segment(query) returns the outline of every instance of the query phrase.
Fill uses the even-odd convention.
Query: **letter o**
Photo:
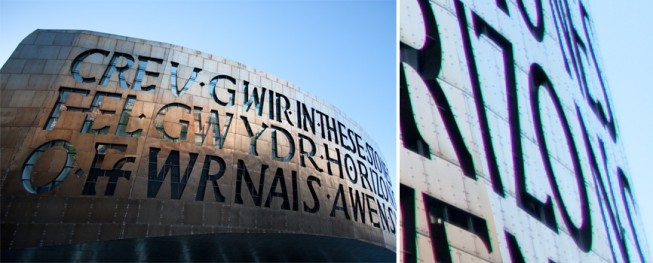
[[[530,69],[529,78],[531,105],[537,139],[543,164],[556,201],[560,205],[559,210],[566,226],[569,231],[572,238],[580,249],[584,252],[590,251],[592,246],[592,225],[591,216],[589,208],[589,199],[577,149],[572,135],[570,126],[565,115],[561,102],[554,89],[550,80],[542,68],[537,64],[532,64]],[[580,226],[575,226],[568,211],[560,192],[553,169],[546,140],[544,135],[543,124],[539,107],[540,88],[547,90],[555,108],[555,112],[562,126],[565,138],[572,161],[574,175],[578,189],[579,194],[582,222]]]
[[[24,189],[28,192],[34,194],[38,194],[48,192],[53,190],[65,181],[73,167],[76,157],[76,152],[74,146],[69,142],[65,140],[54,140],[45,143],[33,151],[27,159],[22,168],[22,176],[21,178]],[[66,152],[66,159],[64,167],[60,171],[56,178],[44,185],[36,186],[31,182],[32,169],[41,155],[51,148],[58,146],[63,147]]]
[[[355,184],[358,180],[358,171],[356,170],[356,166],[354,160],[349,154],[345,154],[345,158],[344,160],[346,168],[346,172],[351,182]],[[353,173],[353,178],[352,176]]]

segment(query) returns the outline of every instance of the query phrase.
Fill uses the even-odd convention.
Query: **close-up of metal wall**
[[[401,142],[399,148],[400,170],[400,262],[647,262],[651,260],[633,188],[611,99],[597,47],[588,1],[497,0],[487,1],[439,0],[401,0],[400,5],[400,78],[399,97]]]
[[[158,42],[89,31],[69,30],[36,30],[21,42],[2,69],[0,77],[2,123],[1,176],[2,261],[383,261],[395,261],[396,203],[394,171],[389,171],[377,146],[361,127],[332,105],[303,91],[289,82],[243,64],[192,49]]]

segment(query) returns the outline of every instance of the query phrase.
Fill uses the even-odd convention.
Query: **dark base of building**
[[[133,239],[103,241],[66,245],[7,250],[2,250],[1,257],[2,262],[20,261],[25,262],[78,262],[99,261],[122,262],[194,262],[207,261],[230,262],[255,262],[324,261],[331,262],[336,261],[359,262],[395,262],[395,252],[388,249],[371,244],[351,239],[298,234],[222,233],[220,234],[211,234]]]

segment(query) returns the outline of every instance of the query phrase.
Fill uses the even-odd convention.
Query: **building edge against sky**
[[[596,29],[597,45],[601,51],[601,57],[604,61],[606,78],[613,88],[614,92],[612,97],[615,107],[615,112],[628,160],[630,173],[637,185],[634,190],[647,237],[653,237],[653,227],[649,227],[653,218],[653,204],[644,201],[653,198],[653,193],[640,189],[644,186],[653,185],[653,179],[649,176],[649,156],[648,149],[653,148],[653,139],[649,135],[649,131],[653,129],[653,119],[642,118],[642,112],[646,115],[653,112],[653,106],[649,103],[653,98],[653,90],[648,88],[647,69],[646,64],[653,59],[653,53],[644,51],[653,44],[653,37],[646,35],[639,34],[635,32],[645,32],[652,19],[647,11],[653,9],[653,3],[645,1],[630,2],[616,6],[608,3],[593,1],[589,7],[593,18],[593,23]]]
[[[603,76],[603,66],[594,45],[595,35],[586,1],[445,1],[407,0],[400,3],[400,128],[401,132],[400,163],[400,259],[405,262],[437,260],[443,262],[462,261],[565,262],[650,262],[650,252],[632,190],[633,186],[612,108],[608,85]]]
[[[616,16],[614,12],[610,11],[610,19],[604,19],[604,21],[598,21],[595,19],[600,17],[594,9],[594,12],[590,12],[592,16],[595,20],[593,24],[598,32],[606,27],[598,22],[607,23],[606,21],[611,21],[608,23],[615,24],[619,24],[624,25],[622,29],[618,29],[623,33],[626,34],[633,30],[632,26],[636,21],[625,19],[612,19]],[[122,31],[122,29],[128,28],[120,25],[120,21],[111,21],[111,23],[116,25],[116,28],[122,28],[121,30],[113,29],[102,29],[97,31],[110,32],[116,32],[122,35],[130,35],[139,36],[139,33],[121,33],[126,31]],[[623,69],[625,69],[630,72],[627,74],[628,78],[632,80],[637,79],[636,77],[633,77],[633,75],[644,76],[646,73],[641,73],[647,67],[642,67],[636,68],[632,73],[630,67],[619,66]],[[604,50],[600,56],[597,52],[599,62],[603,56],[607,63],[606,68],[601,68],[607,71],[608,74],[614,74],[615,71],[614,68],[610,68],[610,66],[614,67],[615,64],[608,60],[607,54]],[[614,87],[614,78],[609,78],[612,84],[611,89],[618,92],[618,93],[614,95],[613,99],[617,99],[617,95],[621,95],[628,92],[623,92],[623,89],[628,88],[621,85],[618,87]],[[629,136],[623,132],[623,134],[620,139],[630,142],[632,144],[626,144],[627,150],[631,150],[635,147],[627,147],[632,145],[633,136]],[[646,201],[647,199],[639,197],[641,198],[634,200],[637,202],[638,200],[640,205],[639,213],[641,214],[647,212],[642,208],[647,208],[647,204],[642,201]],[[530,11],[534,8],[534,2],[528,1],[524,1],[525,6],[526,8],[526,12],[529,14],[534,13]],[[515,16],[514,12],[517,12],[517,18],[523,20],[523,17],[519,16],[519,10],[513,11],[517,9],[514,8],[515,3],[512,3],[512,6],[508,8],[511,13],[511,16]],[[624,116],[620,116],[618,115],[616,119],[618,120],[617,127],[621,126],[622,129],[626,125],[624,120]],[[628,50],[619,50],[615,52],[621,56],[625,53],[633,52],[632,48],[632,44],[628,44]],[[632,162],[634,162],[631,155],[630,157],[631,166],[630,169],[630,173],[627,172],[628,176],[633,176],[633,177],[637,176],[637,172],[633,171]],[[640,42],[636,40],[645,40],[639,38],[641,37],[630,38],[632,40],[626,40],[628,38],[624,37],[622,41],[636,42],[640,44],[645,41]],[[616,109],[616,114],[620,113],[624,114],[623,105],[615,105]],[[596,48],[600,43],[602,47],[606,47],[605,43],[605,39],[599,39],[598,43],[594,43]],[[650,96],[648,97],[640,95],[634,95],[636,99],[640,99],[640,101],[646,102],[645,98],[650,98]],[[21,12],[16,12],[15,11],[10,13],[21,13],[21,20],[24,15],[28,15],[30,13],[25,10],[21,10]],[[26,25],[30,23],[35,23],[36,19],[28,19],[32,22],[23,21],[19,24]],[[637,179],[639,178],[634,178],[632,183],[638,185],[642,185],[642,181]],[[180,35],[186,33],[186,37],[183,38],[188,40],[188,31],[182,31],[180,30],[176,32]],[[641,186],[633,186],[637,192],[637,193],[641,195],[643,191],[642,192]],[[102,20],[109,21],[109,19],[102,19],[102,14],[95,13],[94,16],[98,16],[98,20]],[[64,7],[63,10],[57,10],[63,14],[66,8],[66,5],[62,5],[61,3],[57,3],[58,6]],[[599,37],[613,36],[611,34],[604,34],[604,32],[599,32]],[[12,25],[12,27],[17,28],[19,23],[5,23],[5,25]],[[615,5],[609,9],[611,10],[620,8],[625,5]],[[66,26],[55,26],[58,28],[69,28],[76,27],[76,25],[72,26],[68,25]],[[145,29],[140,28],[138,24],[132,24],[131,29],[137,28],[141,30]],[[54,21],[49,21],[41,24],[51,25],[55,25]],[[289,79],[295,80],[299,84],[301,84],[299,78],[293,77]],[[265,66],[266,67],[258,66],[260,68],[272,70],[273,67]],[[641,53],[636,57],[641,58],[645,57],[646,53]],[[475,8],[476,8],[476,4],[469,2],[464,2]],[[34,28],[38,28],[41,26],[33,26],[26,32],[30,32]],[[149,39],[164,39],[166,38],[154,37],[146,37]],[[598,3],[591,3],[591,8],[597,7]],[[242,56],[230,55],[228,57],[238,58],[242,58]],[[636,142],[635,146],[643,144],[642,140]],[[642,152],[645,150],[640,150],[642,156],[647,156],[646,152]],[[169,40],[169,39],[165,42],[177,43],[176,40]],[[76,12],[83,8],[79,6],[75,7]],[[16,39],[15,43],[12,43],[12,50],[18,42]],[[202,47],[198,46],[200,50],[212,50]],[[640,103],[639,108],[644,108],[646,111],[646,107],[640,106],[647,103]],[[159,11],[155,12],[150,12],[158,15],[163,14]],[[27,33],[20,33],[21,40]],[[637,122],[643,124],[647,121],[644,119]],[[222,51],[213,53],[220,54],[228,54]],[[36,6],[28,8],[31,10],[37,10]],[[628,18],[633,18],[632,12],[628,14]],[[192,46],[195,44],[181,44],[184,46]],[[4,8],[5,14],[9,12],[6,11],[11,9],[7,8]],[[285,74],[276,74],[282,76],[289,76],[291,75]],[[58,19],[58,21],[68,21],[65,19]],[[631,102],[637,100],[631,99],[630,104],[636,104]],[[532,23],[536,23],[534,15]],[[72,15],[67,15],[67,17],[77,17]],[[545,8],[544,13],[549,12],[546,9],[546,5]],[[197,13],[193,12],[193,16],[197,16]],[[88,8],[93,5],[84,5]],[[148,14],[141,14],[141,17],[143,17]],[[547,29],[546,28],[551,28],[545,25],[545,32]],[[638,72],[637,70],[641,70],[638,73],[633,74],[633,72]],[[645,30],[639,30],[639,32],[645,32]],[[10,52],[2,52],[8,55]],[[629,24],[625,23],[625,21],[631,22]],[[645,87],[645,85],[638,85],[641,87]],[[254,17],[262,17],[259,15],[257,16],[251,16]],[[470,31],[470,33],[474,34],[474,31]],[[638,60],[635,58],[630,58],[633,60]],[[474,22],[469,21],[470,25]],[[197,41],[194,43],[198,43],[202,41]],[[250,60],[243,60],[241,61],[252,61]],[[9,1],[5,1],[2,3],[6,3]],[[549,3],[543,2],[545,5]],[[4,16],[5,20],[8,16]],[[98,29],[101,27],[96,27],[94,28]],[[309,86],[313,87],[316,85],[311,85]],[[327,101],[335,101],[331,99]],[[440,22],[439,19],[438,17],[437,21]],[[629,85],[632,86],[638,86],[636,85]],[[585,3],[589,5],[589,3],[583,2]],[[7,7],[5,4],[3,7]],[[645,7],[640,9],[646,9]],[[191,13],[190,11],[185,13]],[[46,15],[41,17],[47,17]],[[5,31],[5,35],[6,33],[9,31]],[[467,65],[463,65],[464,68]],[[636,113],[631,115],[637,115]],[[562,225],[561,228],[565,228]],[[91,12],[85,12],[88,13],[93,13]],[[258,65],[256,64],[250,64],[253,65]],[[544,180],[547,181],[546,177]],[[635,3],[636,5],[640,3]],[[39,5],[42,7],[44,5]],[[79,13],[84,13],[83,11]],[[189,20],[188,18],[184,20]],[[216,22],[212,24],[217,24]],[[646,128],[642,130],[647,130]],[[645,169],[641,171],[646,171]],[[639,173],[640,175],[644,173]],[[614,103],[617,104],[617,101]],[[628,61],[629,63],[632,61]],[[150,32],[149,30],[146,31]],[[648,148],[643,147],[646,149]],[[63,16],[66,17],[66,15]],[[624,137],[627,136],[627,138]],[[493,1],[488,1],[491,2]],[[134,8],[137,9],[139,8]],[[247,32],[250,33],[252,32]],[[198,35],[200,34],[195,34]],[[622,56],[625,57],[627,56]],[[305,83],[307,82],[302,82]],[[614,192],[617,193],[619,192]],[[545,199],[540,199],[543,200]]]
[[[393,180],[376,146],[360,127],[330,105],[298,89],[288,82],[242,64],[186,48],[157,42],[88,31],[58,30],[37,30],[23,41],[2,68],[2,195],[3,259],[39,259],[50,258],[113,259],[114,253],[84,253],[89,248],[115,250],[131,247],[117,259],[166,259],[170,255],[195,259],[252,260],[256,255],[265,260],[394,260],[396,221]],[[186,247],[183,253],[156,253],[172,246]],[[248,251],[223,242],[235,236]],[[279,249],[268,249],[272,242]]]

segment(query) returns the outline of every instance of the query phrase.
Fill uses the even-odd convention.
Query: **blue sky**
[[[589,9],[596,32],[599,47],[604,66],[604,74],[608,82],[610,89],[618,126],[628,159],[631,183],[636,195],[636,201],[639,206],[639,214],[642,219],[649,245],[653,242],[653,192],[650,188],[653,184],[653,172],[651,168],[653,164],[653,113],[653,85],[650,80],[653,58],[653,38],[651,34],[653,2],[641,0],[635,1],[591,1]]]
[[[396,169],[396,30],[396,4],[394,0],[363,1],[186,1],[60,1],[0,0],[0,63],[4,63],[23,38],[36,29],[84,29],[175,44],[218,55],[247,65],[292,82],[298,87],[335,106],[360,125],[379,146],[393,176]]]

